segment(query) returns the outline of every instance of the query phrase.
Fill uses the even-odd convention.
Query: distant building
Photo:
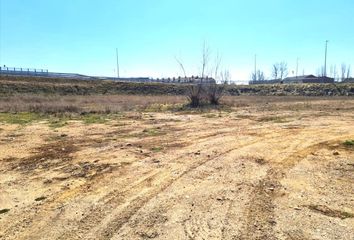
[[[282,80],[282,83],[287,84],[305,83],[334,83],[334,78],[326,77],[317,77],[313,75],[303,75],[305,76],[289,77],[288,77]]]
[[[346,78],[346,79],[341,82],[345,83],[354,83],[354,78]]]
[[[249,83],[250,85],[257,84],[293,84],[312,83],[334,83],[334,78],[324,77],[317,77],[313,75],[303,75],[305,76],[289,77],[282,79],[284,80],[278,79],[269,80],[255,81],[250,81]]]

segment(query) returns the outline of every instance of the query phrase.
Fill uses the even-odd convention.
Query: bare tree
[[[265,76],[263,71],[258,70],[257,73],[257,77],[259,81],[264,81],[265,80]]]
[[[229,84],[229,82],[231,79],[231,75],[229,71],[227,70],[225,70],[221,72],[221,77],[220,75],[221,79],[222,82],[221,83],[225,84]]]
[[[275,79],[279,79],[283,80],[288,74],[288,67],[286,62],[285,61],[281,61],[283,62],[273,64],[272,69],[272,77]]]
[[[318,68],[317,67],[316,73],[318,77],[324,77],[324,67],[322,66]]]
[[[279,73],[279,65],[280,64],[276,63],[274,65],[273,63],[272,70],[272,76],[274,79],[278,79]]]
[[[345,63],[342,63],[341,66],[341,81],[344,81],[346,77],[347,71],[347,67]]]
[[[226,84],[230,77],[229,71],[220,71],[221,59],[220,55],[217,53],[215,60],[215,64],[213,68],[209,68],[210,52],[209,48],[204,41],[202,52],[201,65],[200,73],[200,77],[191,77],[197,80],[187,85],[187,98],[191,107],[200,107],[203,101],[207,101],[213,105],[218,105],[220,102],[220,100],[224,94]],[[179,59],[175,57],[176,61],[183,72],[186,79],[186,72],[183,63]],[[217,80],[221,80],[221,84],[217,84]],[[211,74],[208,77],[207,73]]]
[[[221,63],[222,59],[219,53],[220,52],[218,52],[215,58],[215,60],[214,73],[210,76],[213,76],[215,80],[219,78],[219,70]]]
[[[265,75],[263,71],[259,70],[258,69],[256,73],[253,72],[251,76],[253,82],[262,81],[266,80],[265,79]]]
[[[280,62],[279,65],[279,76],[282,81],[286,76],[287,78],[288,72],[288,68],[287,63],[283,61],[284,62]]]
[[[200,78],[196,77],[194,78],[193,76],[191,77],[197,81],[192,82],[187,85],[187,98],[190,106],[194,108],[200,106],[202,102],[204,96],[203,95],[204,90],[203,87],[203,83],[205,82],[206,76],[207,67],[208,67],[210,53],[208,48],[205,42],[204,42],[202,51],[201,70],[201,76]],[[175,57],[176,60],[179,66],[183,72],[186,79],[186,73],[185,68],[183,64],[180,60]]]
[[[215,66],[213,70],[214,75],[213,73],[212,77],[214,78],[215,82],[210,82],[205,85],[205,89],[206,97],[210,104],[214,105],[218,105],[220,104],[220,100],[223,96],[225,92],[225,88],[230,77],[230,74],[228,70],[220,71],[219,71],[221,63],[221,58],[219,54],[220,53],[218,53],[215,59]],[[217,84],[217,81],[221,81],[221,84]]]
[[[350,74],[351,70],[350,64],[347,69],[346,79],[349,79],[350,77],[351,72]]]
[[[187,77],[185,69],[183,64],[176,56],[175,59],[179,65],[179,66],[181,69],[183,73],[185,78]]]
[[[251,80],[254,82],[257,81],[257,73],[256,72],[252,72],[251,76]]]
[[[336,65],[331,65],[330,70],[330,74],[334,80],[335,79],[337,78],[337,73],[338,75],[337,70],[337,69]]]
[[[209,62],[210,52],[209,48],[206,44],[206,42],[205,41],[203,45],[202,58],[202,63],[201,61],[202,66],[201,77],[202,82],[205,78],[205,72],[207,71],[207,67]]]
[[[214,83],[210,83],[205,85],[206,89],[206,95],[207,99],[211,105],[218,105],[220,104],[220,100],[223,96],[225,91],[226,84],[224,83],[220,84]]]

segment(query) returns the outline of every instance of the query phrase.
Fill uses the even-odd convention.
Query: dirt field
[[[236,98],[241,103],[228,111],[188,112],[127,112],[101,123],[70,120],[65,125],[51,126],[45,118],[23,124],[0,122],[0,239],[290,239],[354,239],[354,145],[354,98],[320,99],[259,98]]]

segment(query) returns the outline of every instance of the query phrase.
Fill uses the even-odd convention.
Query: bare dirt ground
[[[86,124],[81,121],[71,121],[63,127],[51,128],[45,120],[22,125],[0,123],[0,239],[292,239],[354,239],[354,147],[343,143],[354,138],[354,98],[329,100],[313,100],[270,101],[259,99],[248,104],[241,104],[230,111],[214,111],[203,113],[181,112],[127,112],[120,118],[100,124]]]

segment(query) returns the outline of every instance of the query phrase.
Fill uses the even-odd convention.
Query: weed
[[[32,122],[41,119],[41,117],[39,114],[27,112],[23,112],[19,113],[0,113],[0,122],[3,122],[11,124],[17,124],[24,125]]]
[[[53,142],[60,141],[66,138],[68,136],[65,134],[60,134],[62,135],[58,135],[48,136],[50,137],[46,138],[46,142]]]
[[[354,147],[354,140],[347,140],[343,143],[344,145],[345,146],[350,147]]]
[[[258,119],[258,121],[263,122],[268,122],[281,123],[285,123],[290,121],[285,118],[287,117],[277,116],[265,116],[267,117],[262,117]]]
[[[157,147],[152,147],[150,150],[154,152],[159,152],[163,150],[163,147],[159,146]]]
[[[160,112],[173,111],[177,111],[183,107],[183,105],[181,104],[163,104],[155,103],[148,106],[143,110],[146,112]]]
[[[234,117],[237,119],[252,119],[252,115],[240,114],[239,114]]]
[[[203,117],[210,118],[215,118],[220,117],[216,114],[212,113],[207,113],[209,114],[204,114]]]
[[[156,136],[163,135],[163,131],[162,133],[160,128],[151,128],[149,129],[145,129],[143,130],[143,134],[141,135],[146,136]]]
[[[86,114],[82,117],[82,121],[83,120],[85,124],[102,124],[107,122],[107,120],[104,115],[92,114],[87,114],[86,116]]]
[[[68,124],[67,120],[69,119],[63,118],[56,118],[54,119],[49,119],[49,127],[55,129],[55,128],[59,128],[63,127]]]

